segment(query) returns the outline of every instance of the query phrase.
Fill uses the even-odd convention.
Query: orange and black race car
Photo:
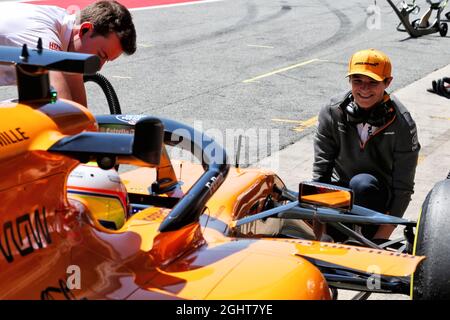
[[[58,99],[49,86],[48,70],[94,74],[99,68],[97,56],[23,48],[0,47],[0,63],[15,66],[17,75],[18,99],[0,103],[0,252],[0,299],[333,299],[339,288],[359,291],[358,298],[365,298],[372,292],[413,294],[415,298],[448,297],[450,292],[445,267],[449,251],[436,233],[444,235],[449,219],[441,214],[448,210],[449,182],[443,182],[427,197],[414,248],[422,255],[412,255],[416,222],[387,216],[352,204],[352,191],[324,184],[302,183],[298,192],[289,191],[275,173],[263,170],[233,168],[228,163],[225,150],[213,140],[190,127],[175,121],[145,116],[110,115],[94,117],[86,108],[67,100]],[[354,224],[397,224],[405,227],[405,240],[396,252],[389,242],[378,246],[349,227]],[[363,245],[357,246],[315,241],[323,237],[324,222]],[[182,148],[196,156],[199,162],[174,161],[169,156],[171,148]],[[425,257],[434,263],[423,263]]]

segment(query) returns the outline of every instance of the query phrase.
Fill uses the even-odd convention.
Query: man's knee
[[[366,194],[380,191],[381,187],[380,183],[378,179],[372,175],[364,173],[355,176],[351,179],[349,183],[349,187],[356,193],[354,194],[361,194],[365,195]]]
[[[363,206],[368,208],[374,210],[381,212],[385,212],[387,204],[389,198],[388,189],[374,176],[366,173],[362,173],[355,176],[351,179],[349,183],[349,187],[353,190],[355,198],[355,204]]]

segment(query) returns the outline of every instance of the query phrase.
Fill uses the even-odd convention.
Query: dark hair
[[[117,1],[101,0],[90,5],[81,10],[80,15],[80,23],[87,22],[91,22],[93,25],[93,36],[99,35],[107,37],[113,31],[119,38],[123,52],[131,56],[136,50],[136,32],[131,15],[127,8],[118,2]]]

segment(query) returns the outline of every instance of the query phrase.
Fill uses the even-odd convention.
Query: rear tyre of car
[[[412,298],[416,300],[443,299],[450,299],[450,239],[448,236],[450,228],[450,178],[437,183],[428,194],[422,206],[422,211],[418,223],[415,242],[415,255],[427,256],[426,258],[418,267],[412,279]]]

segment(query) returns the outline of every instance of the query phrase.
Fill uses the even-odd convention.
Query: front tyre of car
[[[418,221],[414,246],[414,255],[426,256],[426,258],[418,267],[412,278],[412,284],[411,297],[415,300],[446,299],[450,299],[450,191],[450,178],[437,183],[428,194],[422,206],[421,214]]]

